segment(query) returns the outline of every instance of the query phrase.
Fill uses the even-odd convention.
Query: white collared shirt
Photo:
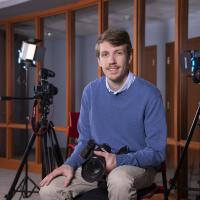
[[[108,83],[108,81],[107,76],[105,80],[106,82],[106,86],[109,92],[111,92],[115,95],[116,95],[128,89],[134,81],[135,79],[135,75],[131,72],[130,71],[126,80],[122,86],[119,90],[115,91],[111,89]]]

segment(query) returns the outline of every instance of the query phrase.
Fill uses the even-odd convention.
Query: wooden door
[[[156,85],[157,81],[156,79],[157,75],[157,46],[155,45],[153,46],[149,46],[145,47],[144,52],[144,60],[143,67],[141,71],[141,76],[146,80],[147,80]]]

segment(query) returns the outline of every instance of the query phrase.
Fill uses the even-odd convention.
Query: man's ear
[[[98,62],[98,66],[101,67],[102,67],[101,62],[98,56],[97,60]]]
[[[132,62],[133,57],[132,52],[129,57],[128,65],[129,63],[129,66]]]

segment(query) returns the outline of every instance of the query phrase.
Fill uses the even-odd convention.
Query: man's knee
[[[72,197],[72,192],[67,190],[62,189],[64,188],[59,188],[53,187],[50,185],[46,186],[41,187],[39,192],[40,198],[42,200],[58,199],[61,200],[70,200],[74,199]]]
[[[53,189],[49,186],[45,186],[41,187],[39,192],[40,198],[42,200],[46,200],[50,198],[51,197],[55,196],[55,193]]]
[[[121,167],[117,167],[119,168],[114,169],[109,175],[107,180],[108,188],[111,187],[117,190],[120,189],[120,190],[124,188],[129,189],[127,188],[133,187],[133,182],[134,184],[133,178],[132,178],[129,176],[128,175],[125,170],[124,171]]]

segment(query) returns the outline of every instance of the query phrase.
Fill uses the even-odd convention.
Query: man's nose
[[[116,62],[115,55],[116,54],[110,54],[109,59],[109,63],[115,63]]]

